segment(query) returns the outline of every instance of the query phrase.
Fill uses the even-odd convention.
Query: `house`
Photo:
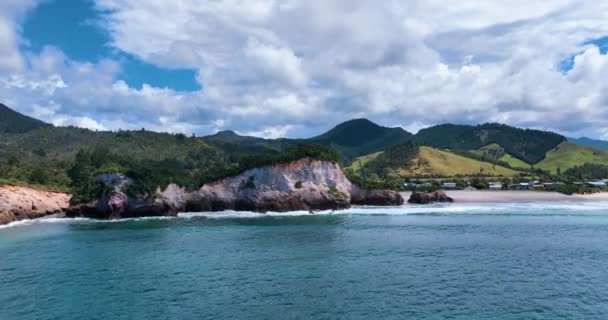
[[[534,185],[533,183],[525,182],[521,182],[519,183],[511,184],[509,185],[509,189],[514,190],[528,190],[532,189]]]
[[[492,190],[502,190],[503,188],[503,184],[499,182],[490,182],[489,185],[489,189]]]
[[[606,188],[607,186],[607,184],[605,182],[601,181],[587,181],[586,184],[591,187],[598,188]]]
[[[562,182],[546,182],[542,184],[544,188],[549,188],[558,186],[563,185],[565,184]]]
[[[457,184],[454,182],[445,182],[442,184],[442,188],[447,189],[455,189],[457,188]]]

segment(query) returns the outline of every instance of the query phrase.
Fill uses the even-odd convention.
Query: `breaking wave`
[[[214,219],[249,218],[280,217],[289,217],[343,215],[361,215],[365,216],[382,215],[484,215],[510,216],[514,215],[527,216],[608,216],[608,202],[573,202],[545,203],[541,202],[529,203],[473,203],[418,205],[409,205],[386,207],[367,206],[355,207],[343,210],[328,210],[312,212],[307,211],[275,212],[260,213],[248,211],[235,211],[179,213],[177,217],[152,217],[132,218],[117,220],[96,220],[84,218],[68,218],[53,216],[38,219],[17,221],[4,225],[0,225],[0,229],[30,226],[38,224],[93,223],[117,223],[158,220],[205,218]]]

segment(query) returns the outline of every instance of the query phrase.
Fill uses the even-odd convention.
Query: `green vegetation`
[[[413,137],[413,141],[421,145],[428,145],[442,149],[457,150],[477,150],[491,144],[496,144],[504,148],[505,152],[527,163],[533,164],[538,162],[545,158],[545,153],[567,139],[563,136],[549,132],[535,130],[514,128],[506,125],[492,123],[475,126],[444,124],[421,130]]]
[[[214,160],[210,158],[167,159],[161,160],[139,159],[114,153],[106,148],[97,148],[91,151],[83,150],[78,152],[73,165],[67,172],[71,182],[70,186],[73,194],[73,203],[88,202],[100,193],[100,185],[94,180],[98,174],[122,172],[135,181],[129,186],[128,193],[133,196],[140,196],[151,195],[159,188],[164,189],[168,185],[172,183],[191,189],[199,188],[206,183],[220,179],[224,177],[237,175],[252,168],[289,162],[307,157],[321,160],[336,161],[340,157],[335,151],[322,146],[312,145],[297,145],[276,156],[262,155],[248,155],[230,160],[221,157]],[[255,189],[255,182],[252,177],[243,183],[242,188]]]
[[[348,197],[345,193],[338,190],[334,187],[330,187],[328,191],[328,192],[332,197],[341,199],[345,199]]]
[[[586,164],[599,164],[608,165],[608,151],[600,150],[565,142],[548,152],[545,159],[539,163],[535,164],[534,167],[556,174],[560,171],[563,172],[569,169]]]
[[[504,154],[499,160],[498,158],[498,163],[503,163],[507,165],[505,166],[515,169],[530,169],[531,165],[521,160],[514,157],[509,154]]]
[[[432,179],[454,177],[470,180],[480,177],[512,177],[519,176],[526,173],[520,172],[491,163],[484,162],[447,151],[425,146],[420,146],[410,143],[406,143],[388,148],[385,152],[358,158],[345,171],[351,181],[368,188],[382,188],[401,189],[404,183],[408,182],[412,179]]]
[[[50,125],[38,120],[28,117],[16,112],[2,104],[0,104],[0,133],[22,133],[30,131],[39,128],[50,127]]]
[[[302,189],[303,187],[303,182],[301,181],[297,181],[294,186],[297,189]]]
[[[474,154],[478,156],[480,161],[490,162],[494,162],[499,161],[502,157],[506,155],[505,149],[496,143],[492,143],[472,152]]]
[[[571,168],[565,171],[564,175],[573,179],[583,180],[586,179],[604,179],[608,177],[608,165],[594,164],[584,164],[584,165]]]
[[[380,154],[372,160],[366,163],[364,167],[364,170],[372,172],[379,175],[390,175],[399,170],[410,167],[413,159],[417,156],[419,149],[417,145],[408,142],[387,148],[384,152]]]
[[[410,168],[406,173],[413,176],[442,176],[446,177],[453,176],[513,176],[519,174],[518,172],[498,165],[480,161],[455,154],[448,151],[436,149],[431,147],[424,146],[420,148],[420,152],[418,156],[415,160],[416,166]]]
[[[357,119],[342,123],[324,134],[305,140],[308,143],[314,143],[329,146],[339,151],[343,158],[348,161],[357,157],[381,151],[387,147],[405,142],[411,140],[412,134],[400,128],[389,128],[380,126],[366,119]]]

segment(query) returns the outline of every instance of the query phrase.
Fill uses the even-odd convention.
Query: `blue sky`
[[[26,40],[22,45],[23,50],[31,50],[38,53],[46,46],[55,46],[61,49],[68,58],[80,61],[95,61],[109,57],[120,62],[123,71],[117,76],[131,86],[139,88],[145,83],[158,87],[167,87],[179,91],[196,91],[202,89],[196,80],[196,69],[176,69],[162,68],[142,61],[131,55],[112,48],[109,44],[111,40],[108,33],[101,25],[103,11],[95,9],[94,1],[54,0],[48,0],[41,4],[27,16],[23,25],[23,35]]]
[[[0,101],[19,111],[57,125],[74,125],[99,130],[138,129],[203,134],[230,129],[245,134],[267,137],[303,137],[315,135],[345,120],[365,117],[387,126],[400,126],[412,132],[426,126],[447,122],[473,124],[491,122],[556,131],[568,135],[608,139],[608,83],[604,79],[608,71],[608,3],[588,0],[537,0],[489,1],[465,0],[447,7],[444,0],[330,0],[226,0],[208,1],[180,0],[2,0],[0,8]]]

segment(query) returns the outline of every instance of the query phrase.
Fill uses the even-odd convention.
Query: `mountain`
[[[21,114],[9,108],[3,104],[0,104],[0,133],[23,133],[32,130],[44,127],[49,127],[50,125],[43,122]]]
[[[591,147],[598,149],[604,150],[608,150],[608,141],[600,140],[593,139],[585,137],[581,137],[583,138],[568,138],[568,141],[575,144]]]
[[[496,144],[503,148],[508,154],[529,164],[537,163],[544,159],[546,152],[554,148],[559,144],[567,140],[566,138],[558,134],[550,132],[528,129],[521,129],[501,124],[491,123],[475,126],[463,125],[443,124],[420,130],[413,138],[412,141],[421,145],[428,145],[442,149],[463,150],[477,150],[490,144]]]
[[[309,139],[304,140],[305,142],[325,145],[334,148],[340,152],[344,158],[349,159],[376,152],[381,151],[390,146],[402,143],[411,140],[412,134],[401,128],[390,128],[381,126],[367,119],[355,119],[340,124],[323,134]]]
[[[256,137],[242,136],[231,130],[224,131],[221,131],[213,135],[202,137],[206,142],[222,150],[226,153],[231,155],[247,153],[248,154],[252,154],[269,153],[276,154],[284,150],[288,147],[293,145],[293,143],[287,139],[265,139]]]

